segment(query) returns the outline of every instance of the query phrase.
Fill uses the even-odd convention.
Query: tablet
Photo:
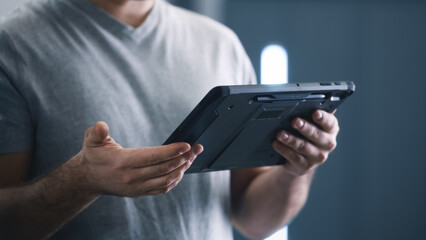
[[[278,131],[282,129],[301,137],[291,126],[291,122],[296,116],[312,121],[311,117],[314,110],[319,109],[329,112],[334,110],[348,97],[354,92],[355,86],[353,82],[321,82],[319,83],[299,83],[268,85],[251,85],[219,86],[212,89],[193,110],[163,144],[169,144],[175,142],[186,142],[190,144],[198,143],[203,145],[204,149],[203,153],[198,156],[186,173],[195,173],[244,168],[278,165],[283,164],[287,161],[272,148],[272,143],[275,139]]]

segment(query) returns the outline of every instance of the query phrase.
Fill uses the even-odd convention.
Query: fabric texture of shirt
[[[39,177],[68,160],[80,151],[85,130],[99,120],[107,122],[110,128],[110,135],[123,147],[144,147],[161,145],[192,109],[211,88],[218,85],[243,84],[256,83],[254,72],[249,60],[240,42],[232,31],[210,19],[174,6],[162,0],[157,0],[146,20],[140,27],[134,28],[121,23],[86,0],[38,0],[27,3],[3,19],[0,24],[0,153],[32,151],[30,179]],[[221,172],[185,175],[181,183],[169,193],[157,196],[133,198],[110,196],[101,197],[57,232],[51,239],[232,239],[230,216],[230,172]]]

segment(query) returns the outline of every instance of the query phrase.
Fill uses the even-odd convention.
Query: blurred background
[[[354,81],[357,86],[356,93],[343,104],[337,113],[341,128],[338,140],[338,147],[329,158],[328,162],[319,168],[315,177],[307,204],[299,215],[288,227],[288,240],[322,239],[333,240],[372,239],[403,239],[426,240],[426,1],[400,0],[210,0],[169,0],[174,4],[209,16],[225,24],[236,32],[245,47],[260,80],[261,52],[271,44],[280,44],[287,54],[286,68],[289,82],[334,81]],[[24,1],[20,0],[0,0],[0,17]],[[236,232],[236,240],[246,239]]]

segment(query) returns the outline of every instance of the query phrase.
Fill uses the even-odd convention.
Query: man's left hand
[[[319,126],[300,118],[295,118],[292,122],[292,127],[301,133],[306,139],[302,139],[293,135],[288,132],[283,130],[278,132],[277,137],[273,144],[274,149],[285,158],[287,159],[287,163],[283,165],[283,166],[288,173],[295,176],[300,176],[312,171],[319,165],[325,162],[330,152],[334,150],[337,144],[336,139],[339,129],[338,121],[334,114],[319,110],[315,110],[312,116],[313,121]]]

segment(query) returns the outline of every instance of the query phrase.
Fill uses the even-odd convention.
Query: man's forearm
[[[43,239],[48,237],[57,231],[62,226],[84,209],[91,203],[100,196],[93,193],[85,187],[84,182],[85,175],[80,171],[73,170],[78,169],[75,165],[79,163],[78,159],[79,155],[78,155],[58,168],[33,183],[14,188],[0,189],[0,239]]]
[[[296,216],[305,203],[307,198],[311,181],[313,175],[313,171],[301,176],[293,176],[285,172],[281,165],[270,169],[260,174],[252,181],[244,192],[244,194],[233,209],[233,221],[237,228],[250,237],[257,239],[261,239],[277,230],[285,225]]]

